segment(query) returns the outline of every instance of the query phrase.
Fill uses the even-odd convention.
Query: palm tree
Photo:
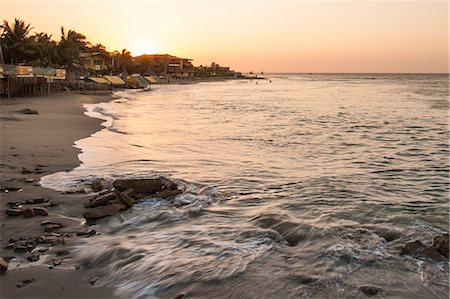
[[[59,64],[66,67],[67,70],[75,68],[80,62],[80,52],[85,49],[87,42],[85,41],[86,37],[82,34],[77,32],[74,30],[69,30],[66,35],[64,28],[65,27],[61,27],[61,38],[58,44],[58,50]]]
[[[32,29],[31,24],[25,24],[25,22],[20,19],[15,19],[13,24],[11,25],[5,20],[3,21],[3,25],[0,26],[1,31],[0,40],[0,45],[2,48],[5,62],[13,64],[25,63],[33,54],[33,52],[30,48],[31,40],[29,34]]]
[[[51,40],[52,35],[49,35],[45,33],[36,33],[33,38],[34,59],[30,63],[31,65],[44,67],[51,66],[55,66],[58,60],[57,45],[55,41]]]
[[[133,58],[132,59],[131,52],[129,51],[125,48],[121,52],[115,51],[114,53],[114,57],[117,63],[117,68],[121,71],[123,75],[127,73],[127,72],[130,68],[131,67]]]

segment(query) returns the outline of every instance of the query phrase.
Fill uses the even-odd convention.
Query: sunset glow
[[[102,43],[111,51],[127,48],[134,56],[146,53],[168,53],[194,59],[194,65],[209,64],[213,61],[244,71],[291,72],[448,72],[448,1],[292,1],[287,2],[269,1],[192,2],[186,1],[32,1],[2,0],[0,9],[2,18],[10,21],[19,17],[32,25],[35,32],[48,32],[58,39],[61,25],[84,33],[92,43]],[[43,19],[43,15],[52,15]]]
[[[145,54],[152,54],[157,53],[160,51],[159,50],[155,45],[151,43],[146,40],[136,40],[128,49],[132,54],[133,56],[137,56]]]

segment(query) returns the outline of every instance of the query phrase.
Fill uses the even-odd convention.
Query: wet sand
[[[0,212],[1,232],[0,241],[1,247],[0,256],[10,262],[7,272],[0,276],[0,298],[114,298],[112,290],[96,286],[94,281],[81,270],[75,270],[75,266],[70,263],[70,244],[77,239],[76,232],[81,232],[85,230],[83,214],[84,210],[83,206],[87,199],[87,194],[66,194],[41,187],[38,183],[41,177],[51,173],[70,170],[79,165],[78,155],[80,151],[73,147],[75,141],[89,136],[101,128],[102,120],[90,118],[84,115],[83,103],[92,103],[112,100],[112,95],[57,94],[48,96],[5,99],[1,98],[0,127],[1,154],[0,171]],[[44,231],[43,221],[52,221],[61,223],[65,226],[55,232],[57,244],[41,255],[38,261],[32,262],[26,261],[29,254],[9,247],[19,238],[35,238],[52,234]],[[22,208],[44,207],[50,215],[26,218],[22,216],[9,216],[5,214],[9,202],[31,200],[36,198],[45,198],[45,203],[22,205]],[[24,114],[21,110],[27,108],[36,110],[39,114]]]

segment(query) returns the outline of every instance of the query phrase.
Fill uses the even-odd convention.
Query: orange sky
[[[103,43],[110,51],[126,48],[136,55],[144,53],[169,53],[179,56],[194,58],[194,65],[209,64],[213,61],[240,71],[295,72],[448,72],[448,1],[356,1],[196,1],[158,1],[154,0],[128,1],[44,1],[0,0],[0,18],[10,21],[19,17],[32,24],[35,32],[49,32],[59,39],[60,25],[84,33],[92,43]]]

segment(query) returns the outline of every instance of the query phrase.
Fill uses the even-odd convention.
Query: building
[[[88,70],[97,71],[101,71],[109,69],[114,65],[114,59],[99,52],[92,52],[88,53],[80,53],[80,61],[83,67],[87,69]]]
[[[182,58],[167,54],[147,54],[135,57],[135,63],[142,74],[144,73],[149,69],[153,70],[157,75],[166,79],[176,79],[189,78],[193,76],[194,72],[194,67],[192,64],[192,59],[186,58]]]

